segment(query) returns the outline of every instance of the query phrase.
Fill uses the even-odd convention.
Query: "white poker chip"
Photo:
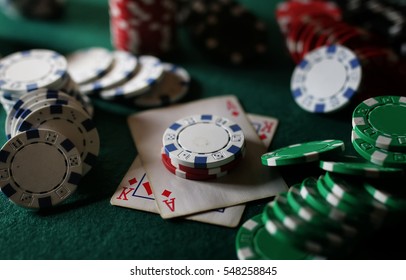
[[[35,111],[39,109],[48,107],[52,105],[68,105],[77,109],[90,118],[89,114],[85,110],[74,98],[66,95],[59,92],[59,96],[55,97],[51,97],[51,95],[44,96],[41,98],[33,98],[27,101],[22,108],[20,108],[16,115],[16,117],[11,126],[11,135],[12,137],[17,134],[18,128],[28,115]]]
[[[106,73],[112,65],[113,61],[113,56],[111,52],[106,49],[102,48],[90,48],[88,49],[80,50],[75,52],[71,54],[67,57],[68,63],[68,70],[73,80],[79,85],[93,81],[102,76],[106,74]]]
[[[110,100],[123,97],[126,98],[131,98],[139,96],[148,92],[163,76],[164,72],[164,68],[161,62],[158,58],[151,56],[141,56],[139,59],[139,67],[137,73],[125,83],[116,88],[108,90],[101,91],[100,95],[103,99]]]
[[[31,50],[14,53],[0,60],[0,91],[7,91],[18,94],[22,94],[28,92],[44,87],[52,89],[56,89],[62,81],[67,70],[67,61],[63,56],[56,52],[50,50],[35,49]]]
[[[98,132],[92,120],[81,111],[73,107],[66,105],[52,105],[48,107],[39,109],[30,113],[21,124],[18,128],[18,132],[26,131],[34,128],[55,130],[63,134],[71,140],[79,151],[83,162],[83,175],[90,171],[96,160],[99,153],[100,143]]]
[[[77,108],[84,108],[80,101],[73,97],[68,95],[61,91],[44,89],[39,89],[39,90],[31,92],[20,97],[20,99],[15,103],[10,112],[7,116],[5,124],[5,132],[8,140],[17,132],[15,130],[25,117],[32,111],[30,107],[33,104],[49,99],[65,100],[69,100],[72,102],[70,104]]]
[[[183,68],[179,66],[173,64],[167,63],[163,63],[164,70],[164,74],[160,82],[155,85],[151,90],[151,91],[146,94],[134,99],[134,105],[141,107],[148,107],[163,106],[171,104],[176,102],[183,98],[187,93],[189,88],[190,82],[190,76],[188,72]]]
[[[137,58],[128,52],[122,51],[114,51],[113,54],[114,61],[111,70],[107,74],[103,76],[99,79],[95,81],[90,83],[84,84],[80,87],[80,92],[84,94],[94,93],[99,92],[102,90],[109,89],[118,85],[124,82],[130,78],[133,74],[137,68],[138,62]]]
[[[239,125],[226,118],[214,115],[204,114],[202,115],[196,115],[184,118],[177,121],[171,125],[165,131],[163,135],[163,145],[165,152],[172,161],[182,165],[197,168],[213,168],[221,166],[232,161],[241,153],[245,143],[244,133]]]
[[[333,112],[342,108],[349,103],[350,100],[358,90],[360,86],[362,75],[362,71],[360,63],[358,59],[354,53],[346,47],[338,45],[331,45],[318,48],[307,54],[301,62],[296,66],[291,79],[291,88],[292,94],[297,104],[303,109],[309,112],[320,113],[326,113]]]
[[[19,134],[8,141],[2,148],[0,152],[0,187],[2,192],[14,203],[20,206],[33,209],[45,208],[53,206],[63,201],[71,195],[76,189],[82,176],[82,161],[79,152],[71,141],[60,133],[49,130],[40,130],[34,129]]]

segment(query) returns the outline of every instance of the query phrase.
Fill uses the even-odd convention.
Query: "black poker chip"
[[[235,1],[193,1],[190,18],[188,23],[190,34],[194,42],[212,58],[218,61],[238,65],[248,63],[265,54],[268,48],[268,36],[266,24],[241,5]]]

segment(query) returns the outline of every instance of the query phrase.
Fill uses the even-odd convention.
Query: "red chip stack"
[[[175,18],[176,6],[174,0],[109,0],[110,10],[110,20],[112,43],[116,49],[128,51],[138,55],[143,54],[150,54],[158,56],[162,56],[172,50],[174,45],[176,28],[175,23]]]

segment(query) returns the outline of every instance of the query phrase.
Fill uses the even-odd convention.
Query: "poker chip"
[[[13,94],[20,95],[26,92],[28,92],[45,87],[52,89],[57,89],[57,87],[62,81],[64,76],[67,71],[67,61],[63,56],[56,52],[49,50],[37,49],[36,49],[14,53],[1,59],[0,64],[0,91],[7,91]]]
[[[113,89],[101,91],[100,96],[104,99],[109,100],[122,97],[127,98],[131,98],[145,94],[163,77],[164,73],[164,68],[161,62],[158,58],[151,56],[140,56],[139,59],[139,68],[135,75],[125,83]]]
[[[141,107],[151,107],[168,105],[176,102],[183,98],[187,94],[189,87],[190,81],[190,77],[187,71],[183,68],[179,66],[173,64],[167,63],[163,63],[164,73],[162,78],[160,82],[155,85],[147,94],[141,96],[134,99],[134,105]]]
[[[352,122],[353,128],[362,139],[378,148],[393,151],[402,152],[406,152],[406,127],[404,123],[400,121],[406,117],[406,97],[398,96],[380,96],[367,99],[356,107],[353,113]]]
[[[224,176],[228,174],[228,172],[227,171],[223,171],[219,173],[206,175],[202,174],[198,174],[190,173],[177,169],[176,167],[171,164],[167,157],[163,153],[162,157],[162,161],[167,170],[168,170],[172,173],[178,177],[185,179],[192,180],[198,180],[200,181],[205,180],[209,180],[219,178]]]
[[[59,131],[68,137],[74,144],[79,151],[83,162],[83,174],[88,173],[94,164],[98,155],[100,146],[99,137],[96,127],[88,115],[77,109],[68,105],[50,105],[50,106],[38,109],[30,113],[21,124],[18,128],[18,132],[26,131],[35,128],[41,129],[44,128]]]
[[[287,194],[287,202],[294,212],[301,218],[312,225],[319,227],[323,229],[327,229],[331,228],[335,231],[341,232],[341,235],[352,238],[356,237],[359,231],[352,225],[347,224],[340,221],[340,223],[336,223],[336,219],[334,215],[330,216],[326,216],[318,212],[314,209],[301,197],[300,192],[300,184],[296,184],[290,188]]]
[[[20,206],[33,209],[45,208],[56,205],[69,197],[76,189],[82,175],[82,162],[81,157],[73,142],[61,134],[51,130],[38,130],[34,129],[19,134],[8,141],[2,148],[0,152],[0,167],[2,171],[0,186],[2,192],[14,203]]]
[[[85,94],[92,93],[96,93],[102,90],[108,89],[123,83],[131,77],[136,70],[138,63],[137,58],[129,53],[124,51],[115,51],[112,53],[114,61],[111,70],[97,80],[93,82],[86,84],[80,85],[80,91]]]
[[[113,63],[113,56],[108,50],[97,47],[92,48],[79,50],[67,56],[68,66],[68,70],[72,78],[76,83],[80,85],[86,83],[91,82],[104,75],[108,72]]]
[[[110,26],[112,42],[116,50],[122,50],[130,52],[134,54],[142,55],[149,54],[162,57],[173,50],[176,42],[176,3],[173,1],[137,1],[137,2],[125,0],[109,0],[110,16]]]
[[[358,153],[360,155],[367,160],[374,164],[386,167],[399,168],[404,168],[406,165],[406,154],[404,153],[388,151],[383,149],[377,148],[364,140],[358,135],[356,131],[352,130],[351,139],[354,148]]]
[[[279,166],[297,164],[317,161],[328,156],[334,155],[344,151],[344,143],[339,140],[325,140],[321,141],[315,141],[299,144],[291,145],[262,155],[261,158],[262,164],[269,166]]]
[[[257,215],[248,220],[239,228],[236,239],[236,247],[237,255],[240,260],[289,260],[312,259],[319,259],[321,258],[301,250],[286,242],[282,242],[271,235],[266,231],[260,215]]]
[[[282,193],[277,196],[273,201],[266,206],[263,212],[263,219],[268,220],[274,215],[281,221],[284,226],[294,233],[299,237],[309,238],[317,240],[329,246],[338,246],[342,245],[343,241],[342,237],[330,231],[320,231],[315,228],[296,215],[293,210],[289,205],[287,201],[287,193]]]
[[[373,198],[392,209],[396,209],[398,211],[406,211],[406,193],[401,183],[404,183],[404,180],[398,180],[393,182],[393,185],[388,187],[388,185],[376,182],[367,182],[363,185],[366,192],[368,192]]]
[[[320,168],[327,171],[346,175],[350,175],[359,176],[367,178],[376,178],[401,177],[404,173],[402,169],[385,167],[374,164],[367,162],[359,161],[359,159],[352,160],[348,159],[348,160],[340,162],[328,161],[320,161]]]
[[[359,61],[353,52],[344,46],[335,45],[321,47],[307,54],[301,62],[296,67],[293,73],[291,81],[291,87],[292,95],[296,103],[303,109],[309,112],[318,113],[328,113],[336,111],[347,105],[360,86],[362,73]]]
[[[241,153],[245,143],[244,133],[239,125],[224,117],[214,115],[205,114],[201,115],[195,115],[178,120],[169,126],[165,131],[163,135],[163,145],[165,152],[172,161],[182,165],[194,168],[214,168],[219,167],[232,161]]]

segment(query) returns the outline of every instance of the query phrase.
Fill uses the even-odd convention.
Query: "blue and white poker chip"
[[[125,83],[113,89],[105,90],[100,92],[100,96],[104,99],[109,100],[120,98],[133,98],[148,93],[151,88],[163,77],[164,73],[164,68],[161,62],[158,58],[151,56],[139,56],[139,67],[137,73]]]
[[[226,118],[214,115],[195,115],[181,119],[170,125],[165,131],[163,135],[163,147],[166,154],[172,159],[170,160],[180,164],[194,168],[212,168],[219,167],[232,161],[241,153],[245,143],[244,133],[239,125]]]
[[[82,161],[79,152],[71,141],[63,135],[57,132],[50,130],[40,130],[34,129],[18,134],[7,142],[0,150],[0,165],[1,175],[0,186],[1,190],[9,200],[18,205],[26,208],[35,209],[45,208],[53,206],[63,201],[71,195],[76,189],[82,177]]]
[[[63,105],[59,104],[41,108],[30,113],[21,124],[18,128],[18,132],[23,132],[32,129],[46,129],[55,130],[63,134],[71,140],[79,151],[83,162],[83,174],[89,172],[95,163],[100,149],[100,142],[98,132],[92,120],[82,111],[68,105]]]
[[[362,72],[360,62],[354,53],[346,47],[340,45],[322,46],[307,54],[301,62],[296,66],[291,79],[291,89],[294,100],[301,108],[309,112],[318,113],[328,113],[336,111],[344,107],[358,90],[361,84]]]
[[[138,63],[138,59],[129,52],[121,51],[114,51],[113,54],[114,61],[111,70],[105,75],[99,79],[93,82],[81,85],[80,88],[80,92],[84,94],[96,93],[116,86],[126,81],[133,75],[137,68]]]
[[[58,86],[59,86],[67,70],[67,61],[63,56],[56,52],[50,50],[40,49],[34,49],[15,53],[14,53],[0,60],[0,91],[7,91],[16,94],[21,94],[45,87],[53,89]]]
[[[188,72],[183,68],[177,65],[172,64],[168,63],[163,63],[164,70],[164,74],[162,78],[159,83],[154,86],[147,94],[141,96],[134,99],[134,105],[141,107],[152,107],[163,106],[175,103],[184,97],[187,93],[189,88],[190,82],[190,76]]]
[[[113,63],[113,56],[111,52],[103,48],[95,47],[77,51],[67,56],[68,66],[68,70],[73,80],[79,85],[91,82],[106,74],[109,70]]]

